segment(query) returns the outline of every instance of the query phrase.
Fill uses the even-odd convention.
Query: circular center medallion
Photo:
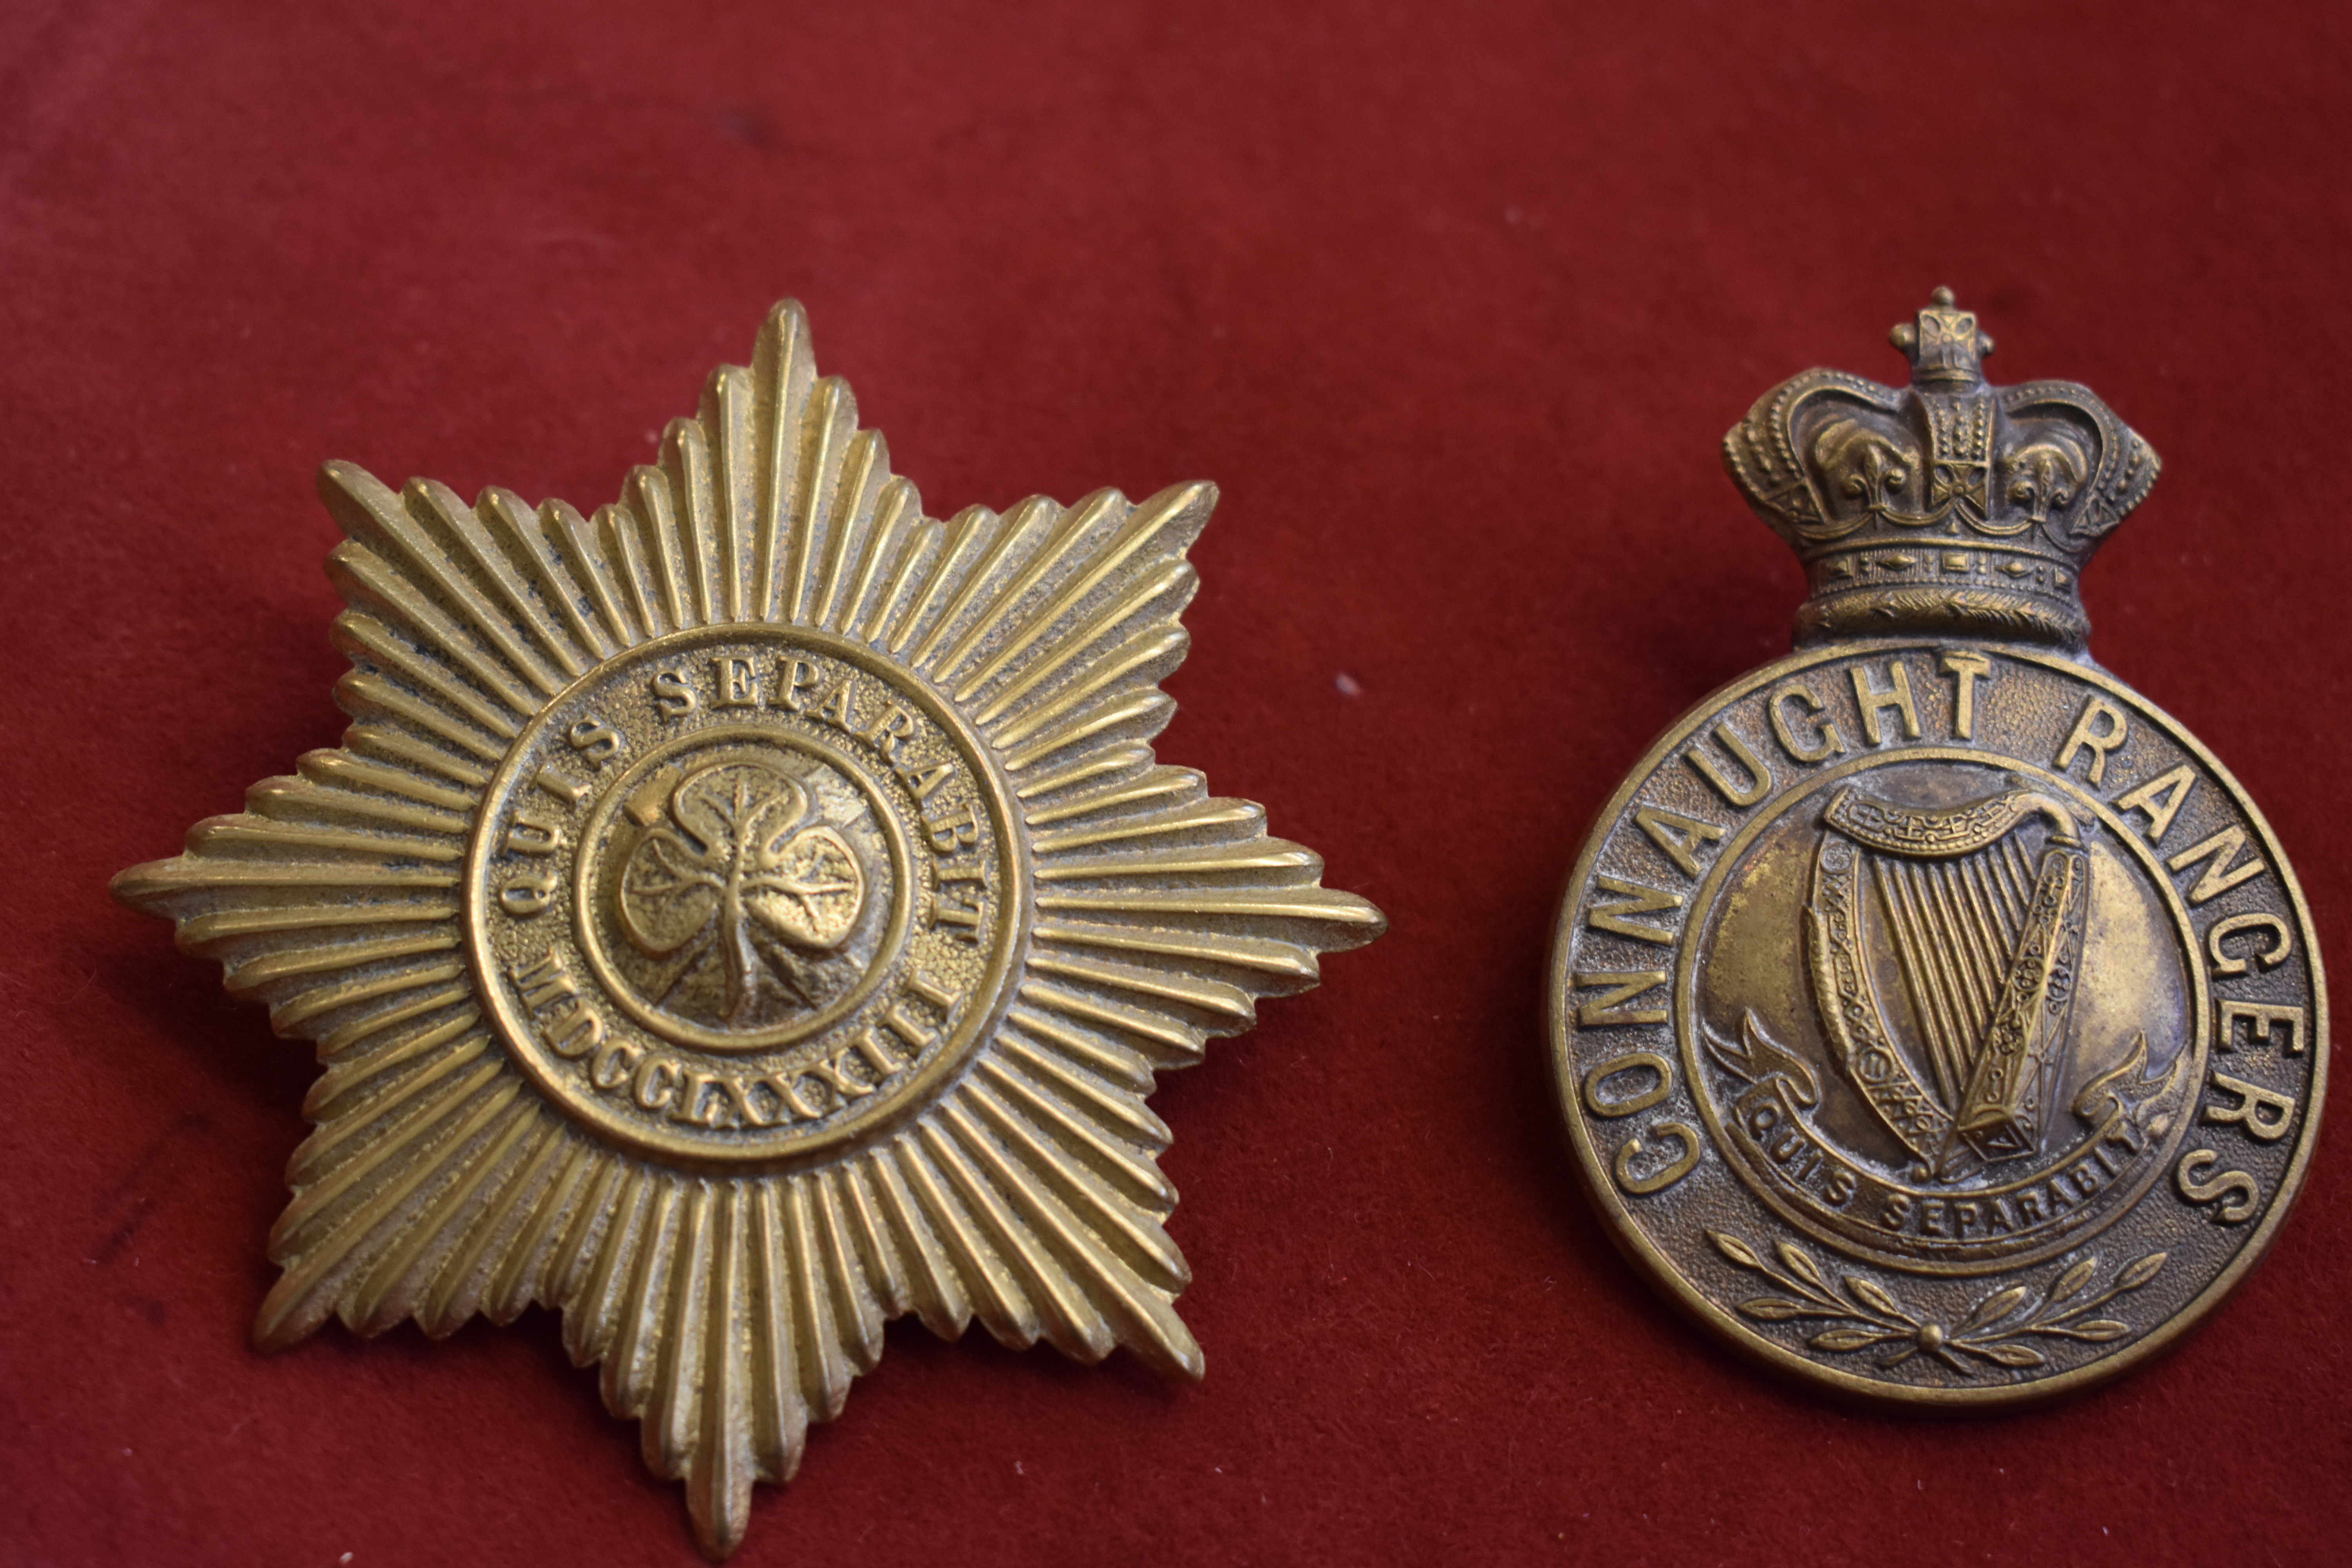
[[[835,747],[778,729],[730,725],[685,734],[652,749],[613,784],[588,817],[575,884],[577,930],[586,956],[604,991],[637,1022],[671,1042],[711,1052],[750,1052],[782,1045],[822,1030],[861,1001],[889,969],[877,959],[904,944],[912,873],[905,829],[882,784]]]
[[[855,645],[804,629],[730,626],[672,634],[607,662],[561,693],[521,735],[491,781],[467,872],[472,961],[509,1053],[561,1106],[599,1132],[677,1163],[790,1164],[897,1122],[952,1071],[999,1015],[1024,932],[1024,860],[1011,811],[981,745],[947,707],[904,672]]]
[[[2309,915],[2275,840],[2228,773],[2172,720],[2094,667],[2027,647],[1892,638],[1806,649],[1740,679],[1676,724],[1623,784],[1590,838],[1563,907],[1553,965],[1553,1064],[1572,1140],[1618,1239],[1685,1308],[1771,1363],[1870,1398],[1960,1405],[2021,1402],[2103,1379],[2155,1352],[2210,1308],[2259,1258],[2300,1185],[2324,1089],[2326,1002]]]
[[[2099,1227],[2147,1190],[2180,1132],[2203,1053],[2201,990],[2186,910],[2141,840],[2075,784],[2021,761],[1958,748],[1921,746],[1828,768],[1777,799],[1729,845],[1698,898],[1706,915],[1684,956],[1680,1043],[1708,1129],[1750,1184],[1786,1217],[1825,1241],[1911,1269],[1967,1271],[2050,1254]]]

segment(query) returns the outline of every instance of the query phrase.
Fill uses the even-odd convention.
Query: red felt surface
[[[2087,578],[2098,656],[2188,722],[2240,773],[2295,858],[2330,955],[2352,952],[2344,433],[2352,426],[2352,97],[2342,7],[1723,5],[1358,6],[258,4],[26,0],[0,10],[0,440],[6,451],[0,976],[0,1563],[688,1563],[683,1505],[562,1354],[553,1318],[360,1342],[338,1327],[271,1358],[246,1346],[310,1062],[102,886],[338,732],[319,461],[598,503],[783,294],[808,303],[821,368],[845,374],[931,510],[1213,477],[1223,487],[1163,754],[1250,798],[1392,916],[1392,934],[1161,1090],[1207,1383],[1168,1388],[1122,1356],[1097,1371],[901,1324],[787,1492],[763,1489],[742,1563],[2315,1562],[2352,1526],[2351,1205],[2336,1132],[2267,1265],[2180,1351],[2111,1389],[2045,1414],[1945,1425],[1845,1412],[1756,1374],[1672,1315],[1611,1249],[1564,1152],[1545,1069],[1540,977],[1554,901],[1592,813],[1654,733],[1710,687],[1782,650],[1799,574],[1718,471],[1717,439],[1765,385],[1819,362],[1898,380],[1885,329],[1948,281],[2000,342],[1995,377],[2085,380],[2161,451],[2166,477]]]

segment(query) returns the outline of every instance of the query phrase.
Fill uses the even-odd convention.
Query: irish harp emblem
[[[1831,800],[1815,862],[1806,934],[1816,1002],[1851,1080],[1890,1132],[1939,1179],[2032,1153],[2040,1148],[2069,1053],[2068,1020],[2083,948],[2090,869],[2071,812],[2053,796],[2021,788],[1945,810],[1897,807],[1851,787]],[[1871,972],[1874,929],[1895,955],[1916,1034],[1909,1050],[1889,1021]],[[2021,846],[2020,829],[2038,819],[2047,823],[2048,838],[2037,858]]]
[[[1767,1363],[1891,1403],[1974,1407],[2041,1398],[2109,1377],[2167,1343],[2258,1258],[2301,1181],[2325,1089],[2326,1007],[2311,924],[2280,847],[2234,781],[2182,727],[2088,658],[2081,571],[2156,482],[2156,453],[2087,387],[2054,380],[1999,386],[1982,374],[1992,339],[1942,289],[1889,337],[1911,363],[1905,386],[1816,368],[1767,391],[1724,439],[1725,467],[1759,517],[1798,552],[1809,582],[1789,655],[1726,685],[1666,731],[1604,809],[1571,879],[1554,944],[1551,1060],[1574,1147],[1617,1239],[1681,1303]]]

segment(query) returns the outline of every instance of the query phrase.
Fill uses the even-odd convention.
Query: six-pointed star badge
[[[1258,805],[1209,797],[1199,773],[1156,764],[1150,743],[1174,710],[1156,684],[1181,662],[1194,573],[1183,557],[1215,500],[1208,484],[929,518],[839,380],[815,376],[803,315],[789,301],[770,317],[750,369],[723,366],[618,500],[590,516],[490,489],[472,507],[427,480],[394,493],[355,467],[329,465],[320,488],[350,538],[332,553],[347,734],[191,833],[185,854],[117,877],[118,898],[175,921],[183,949],[223,962],[231,990],[266,1004],[279,1032],[317,1040],[324,1067],[269,1252],[284,1268],[255,1329],[264,1347],[292,1343],[334,1315],[368,1335],[412,1317],[430,1334],[553,1306],[576,1362],[599,1364],[608,1407],[642,1422],[649,1463],[682,1479],[703,1548],[722,1556],[743,1538],[753,1480],[791,1478],[810,1421],[832,1418],[901,1312],[952,1338],[975,1319],[1011,1346],[1044,1340],[1088,1363],[1123,1344],[1168,1374],[1198,1378],[1202,1355],[1171,1307],[1189,1272],[1161,1226],[1176,1197],[1154,1163],[1168,1132],[1144,1104],[1155,1075],[1253,1023],[1255,999],[1313,986],[1318,952],[1369,942],[1385,922],[1365,900],[1322,888],[1315,854],[1266,835]]]

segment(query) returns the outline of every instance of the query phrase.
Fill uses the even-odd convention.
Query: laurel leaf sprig
[[[1834,1323],[1806,1340],[1811,1349],[1845,1354],[1882,1345],[1898,1347],[1879,1364],[1891,1369],[1918,1354],[1927,1353],[1967,1376],[1978,1372],[1975,1359],[2014,1371],[2045,1365],[2046,1355],[2024,1341],[2029,1335],[2100,1344],[2129,1335],[2132,1325],[2117,1318],[2087,1316],[2120,1295],[2141,1289],[2161,1269],[2168,1255],[2160,1251],[2143,1256],[2123,1268],[2103,1292],[2083,1297],[2100,1267],[2096,1255],[2086,1255],[2069,1266],[2030,1309],[2025,1306],[2033,1292],[2024,1285],[2007,1286],[1980,1299],[1954,1329],[1914,1314],[1883,1285],[1858,1275],[1846,1275],[1840,1289],[1830,1285],[1811,1256],[1785,1239],[1775,1247],[1776,1268],[1746,1241],[1724,1232],[1708,1231],[1709,1240],[1736,1266],[1759,1274],[1787,1293],[1753,1298],[1738,1304],[1742,1314],[1764,1322],[1813,1318]]]

